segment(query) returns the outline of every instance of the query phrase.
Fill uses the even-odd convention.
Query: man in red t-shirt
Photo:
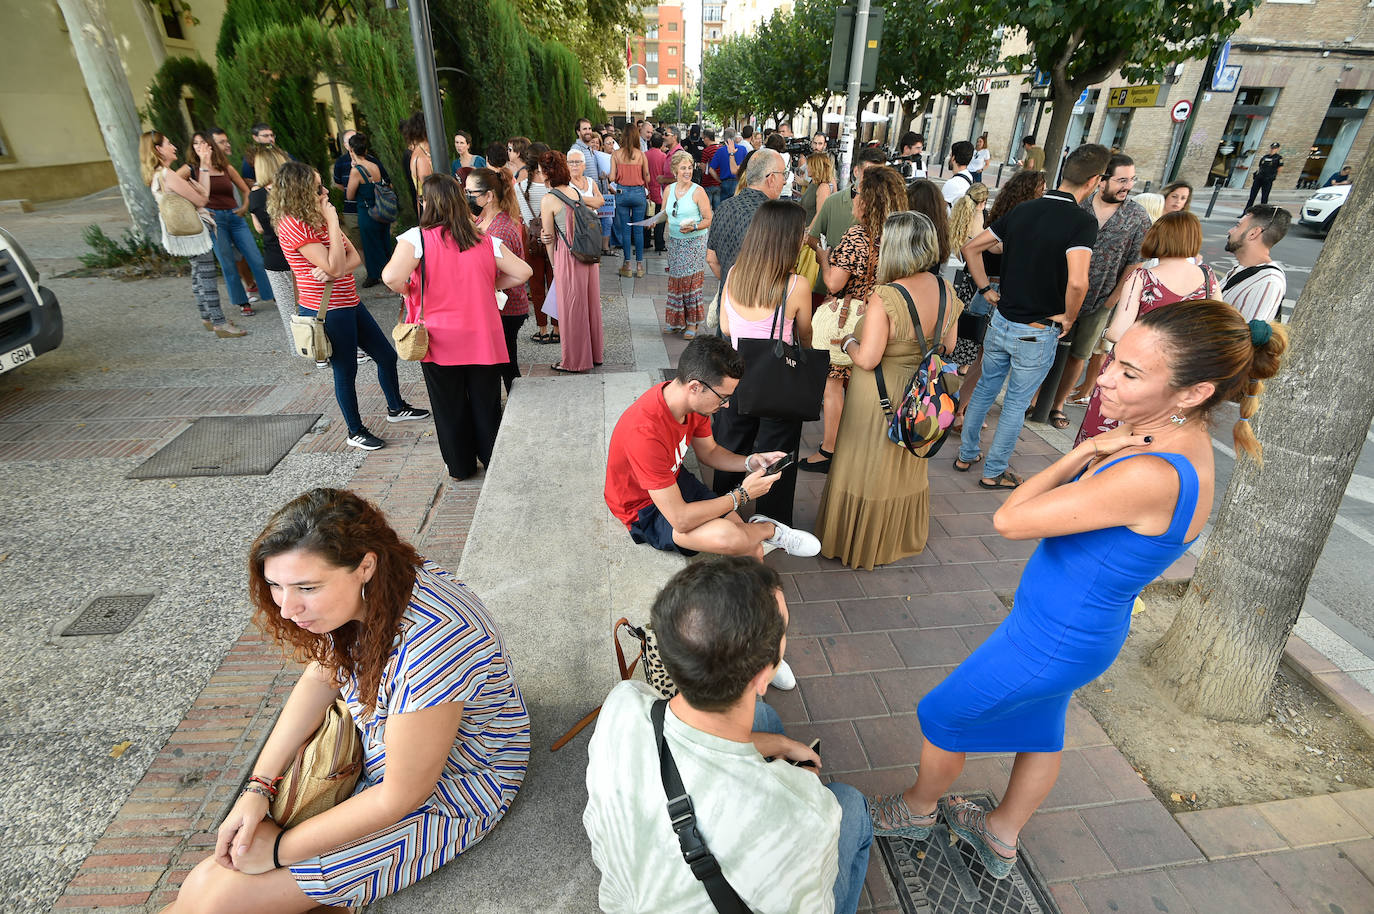
[[[702,174],[700,184],[706,192],[713,207],[719,204],[721,182],[718,176],[712,173],[710,168],[711,162],[715,155],[723,146],[716,142],[716,136],[713,130],[707,129],[702,131],[702,137],[705,143],[699,158]]]
[[[709,417],[730,399],[743,372],[743,362],[729,343],[715,336],[695,338],[682,353],[675,380],[651,388],[622,414],[613,432],[608,453],[605,500],[612,513],[625,524],[635,542],[690,555],[698,552],[763,557],[763,545],[778,546],[794,556],[818,555],[820,543],[813,535],[757,514],[746,523],[736,510],[770,490],[778,475],[765,475],[766,466],[786,456],[781,452],[767,452],[742,456],[724,449],[713,439]],[[720,497],[681,465],[690,446],[702,465],[729,472],[749,473],[734,491]]]

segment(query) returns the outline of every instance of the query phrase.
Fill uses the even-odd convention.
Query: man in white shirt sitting
[[[1286,276],[1281,267],[1271,259],[1271,248],[1285,237],[1291,222],[1291,214],[1281,207],[1264,204],[1249,208],[1227,232],[1226,250],[1234,254],[1238,265],[1229,272],[1222,284],[1221,298],[1237,308],[1246,320],[1277,320],[1286,292]]]
[[[785,651],[788,613],[776,571],[748,557],[728,557],[691,564],[673,577],[656,598],[650,618],[665,667],[681,692],[669,701],[661,719],[663,737],[690,801],[673,807],[693,813],[695,829],[729,887],[751,911],[855,912],[867,867],[873,828],[865,800],[852,786],[820,783],[818,754],[784,734],[777,713],[761,700]],[[689,823],[671,822],[652,715],[659,695],[637,678],[616,685],[603,706],[590,745],[586,780],[589,798],[583,819],[602,878],[598,898],[603,912],[673,912],[677,914],[712,914],[717,908],[685,859],[683,844],[694,841]]]

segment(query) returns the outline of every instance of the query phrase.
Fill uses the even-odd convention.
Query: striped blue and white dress
[[[321,856],[290,866],[299,887],[320,905],[359,906],[395,892],[432,873],[482,838],[505,814],[525,776],[530,752],[530,721],[499,632],[480,599],[450,574],[427,560],[418,572],[411,600],[401,620],[401,629],[380,684],[375,710],[370,714],[359,702],[356,677],[341,689],[362,735],[366,762],[357,792],[376,786],[386,777],[385,726],[389,715],[413,712],[455,700],[464,704],[459,732],[435,789],[423,805],[393,825]]]

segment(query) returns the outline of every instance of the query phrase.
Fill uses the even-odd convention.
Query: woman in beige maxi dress
[[[923,355],[904,297],[888,283],[901,284],[912,296],[926,339],[935,337],[941,278],[928,271],[937,265],[938,242],[933,224],[922,214],[904,212],[891,215],[884,228],[876,288],[853,336],[844,343],[854,362],[831,469],[821,500],[817,523],[823,555],[866,570],[924,551],[930,521],[927,461],[890,442],[886,434],[888,420],[879,403],[874,367],[881,362],[886,387],[895,407]],[[951,352],[957,337],[957,321],[963,306],[946,283],[946,314],[938,339]]]

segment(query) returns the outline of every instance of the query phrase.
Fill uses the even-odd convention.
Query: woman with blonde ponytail
[[[1241,402],[1242,418],[1235,431],[1236,449],[1259,459],[1259,446],[1249,426],[1265,381],[1277,373],[1288,339],[1283,325],[1246,320],[1232,307],[1216,300],[1193,300],[1148,312],[1125,332],[1099,382],[1103,413],[1119,426],[1087,440],[1011,492],[994,517],[996,532],[1009,539],[1042,539],[1022,574],[1011,615],[917,707],[923,742],[916,783],[906,791],[870,801],[875,834],[928,838],[939,814],[954,834],[970,843],[991,876],[1005,879],[1015,864],[1020,831],[1052,790],[1059,772],[1068,704],[1075,690],[1110,668],[1125,641],[1136,596],[1192,544],[1207,521],[1216,485],[1208,416],[1222,402]],[[991,811],[960,797],[945,797],[970,752],[1017,752],[1003,801]]]

